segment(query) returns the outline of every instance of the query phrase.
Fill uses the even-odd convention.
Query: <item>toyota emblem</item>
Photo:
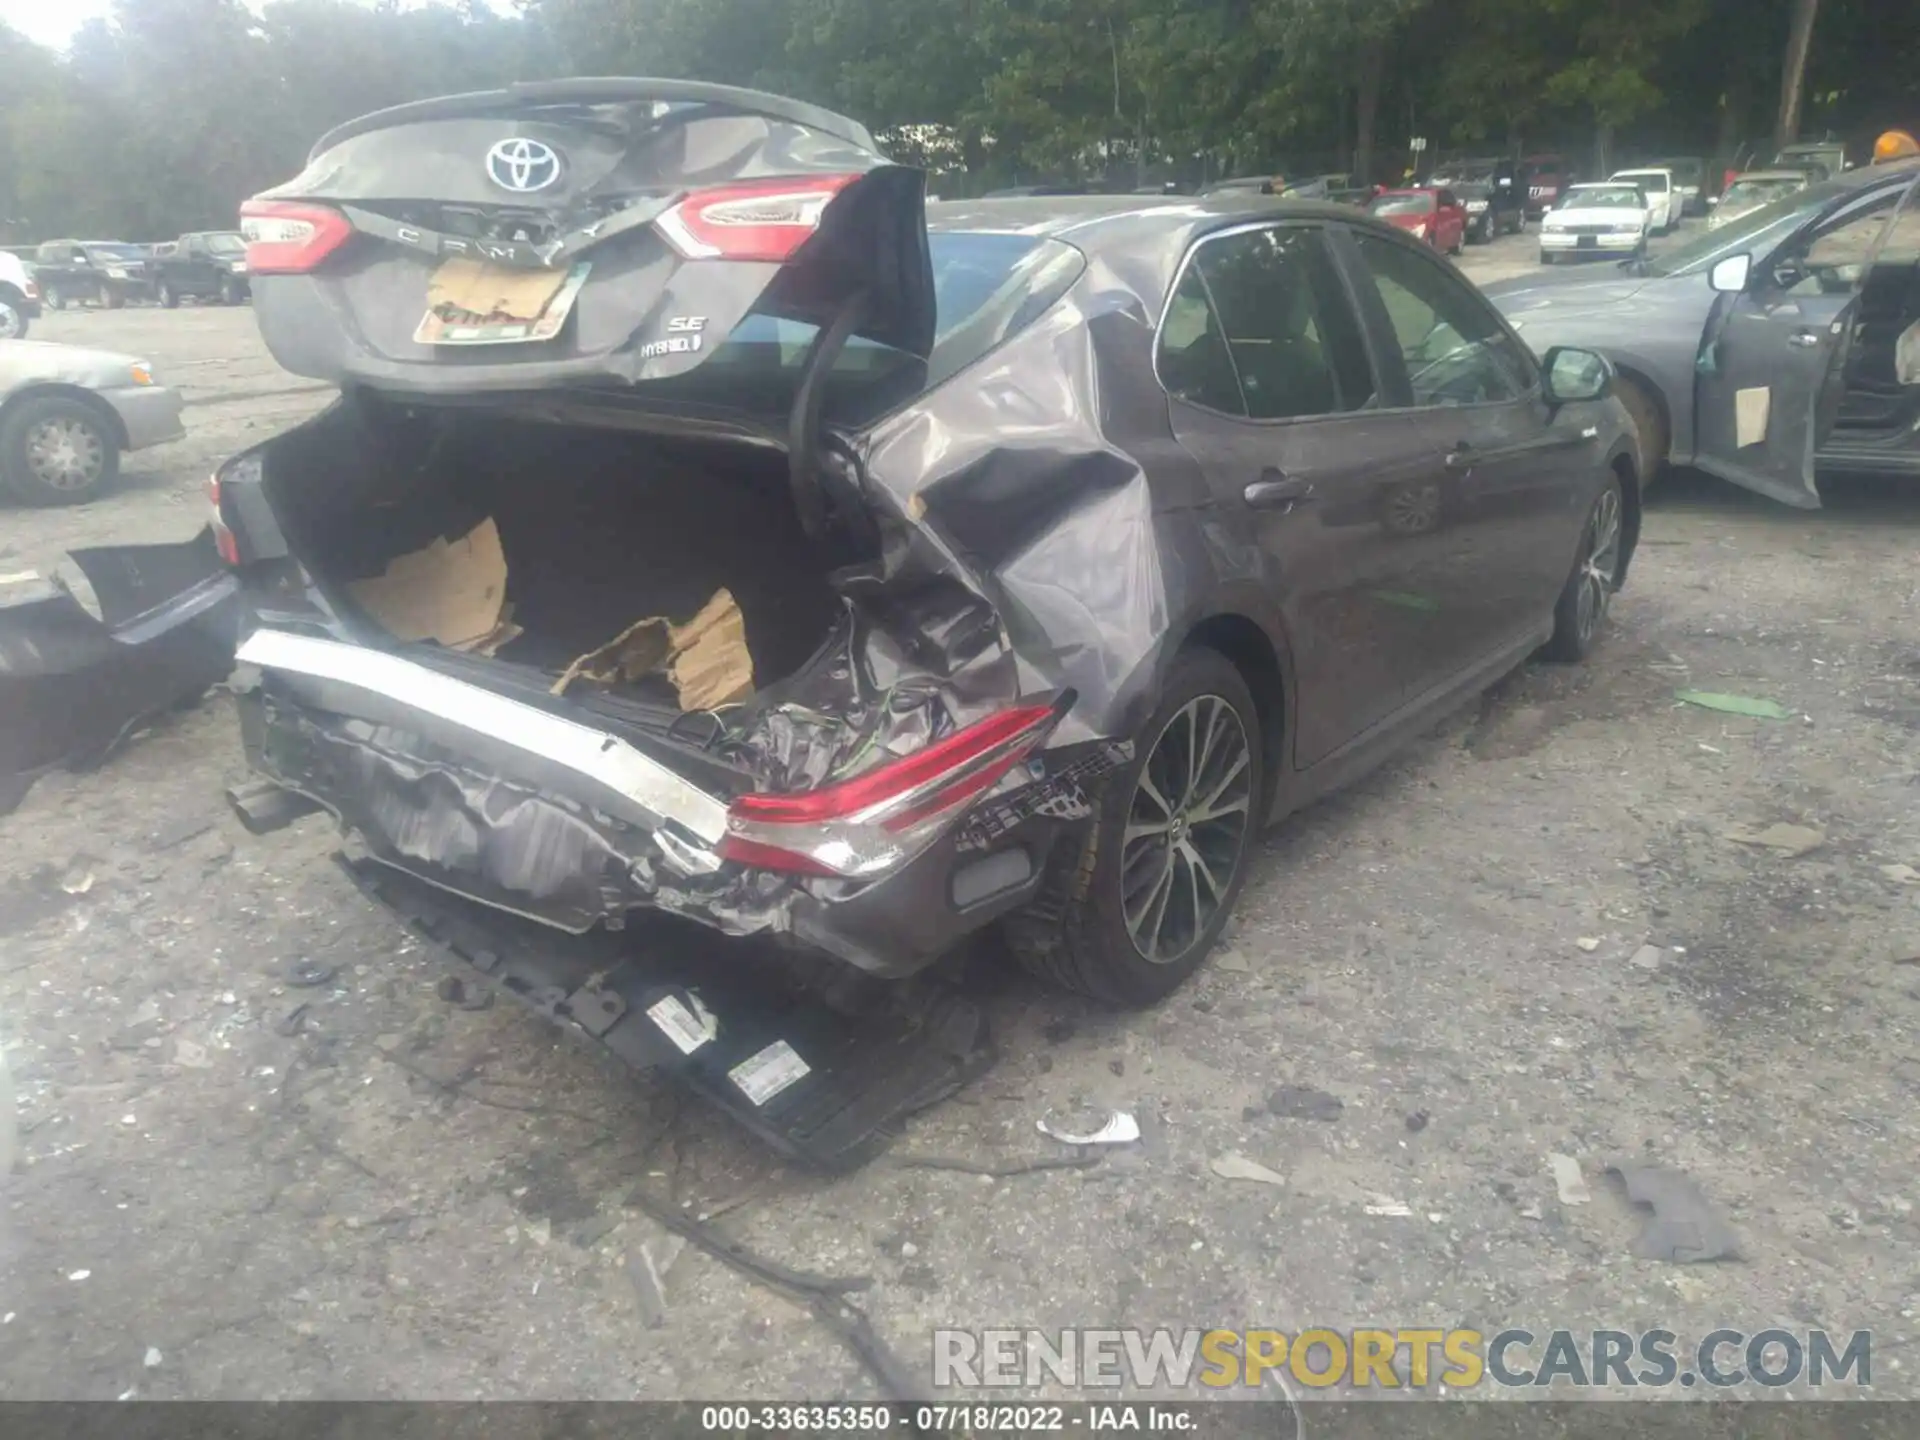
[[[487,172],[495,184],[514,193],[531,193],[547,188],[559,179],[561,172],[560,156],[553,148],[541,142],[521,137],[501,141],[492,146],[486,157]]]

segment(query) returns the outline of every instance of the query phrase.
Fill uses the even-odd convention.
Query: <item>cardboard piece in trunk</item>
[[[681,708],[689,713],[714,709],[743,697],[754,689],[751,655],[747,649],[742,612],[729,591],[721,588],[689,621],[678,623],[652,616],[633,623],[607,644],[574,660],[550,688],[552,694],[561,695],[578,680],[603,685],[629,684],[663,670],[675,687]]]
[[[505,603],[507,567],[496,524],[490,517],[456,540],[437,538],[425,548],[392,559],[381,576],[349,582],[348,591],[362,608],[397,639],[410,642],[432,641],[451,649],[490,654],[518,634]]]

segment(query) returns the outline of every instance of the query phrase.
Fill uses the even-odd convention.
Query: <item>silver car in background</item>
[[[179,393],[157,383],[151,365],[133,356],[60,344],[5,339],[0,342],[0,492],[25,503],[43,505],[77,504],[99,497],[117,478],[121,454],[178,439],[184,434]]]

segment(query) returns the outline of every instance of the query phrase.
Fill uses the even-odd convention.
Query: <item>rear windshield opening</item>
[[[957,231],[929,235],[937,308],[935,341],[927,360],[858,336],[849,340],[832,369],[825,398],[826,414],[851,424],[870,420],[938,385],[1008,341],[1048,310],[1078,278],[1086,263],[1079,250],[1058,240],[1017,234]],[[760,413],[781,413],[791,404],[805,358],[819,328],[811,322],[781,317],[771,293],[768,308],[749,314],[698,369],[660,384],[658,390]]]
[[[1435,208],[1434,197],[1425,194],[1383,196],[1373,201],[1368,208],[1373,215],[1384,216],[1429,213]]]

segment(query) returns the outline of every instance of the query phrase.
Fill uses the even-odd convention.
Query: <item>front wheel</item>
[[[27,399],[15,407],[0,428],[0,482],[24,502],[40,505],[79,504],[95,498],[117,478],[120,450],[105,417],[84,402],[57,396]]]
[[[1549,266],[1555,263],[1557,257],[1551,253],[1543,250],[1539,256],[1539,263],[1543,266]]]
[[[0,293],[0,339],[24,339],[28,333],[29,321],[23,306],[11,294]]]
[[[1623,486],[1618,475],[1610,471],[1605,486],[1595,500],[1583,531],[1574,566],[1555,607],[1555,629],[1543,652],[1547,659],[1571,664],[1585,660],[1595,647],[1619,581],[1624,532]]]
[[[162,282],[158,290],[158,298],[163,308],[174,309],[179,305],[180,297],[178,293],[170,282]]]
[[[1263,734],[1256,706],[1241,671],[1217,651],[1195,647],[1180,654],[1167,676],[1156,712],[1137,735],[1134,762],[1108,779],[1094,817],[1077,846],[1059,857],[1042,898],[1005,924],[1010,947],[1026,967],[1047,981],[1111,1004],[1140,1006],[1166,998],[1199,968],[1216,941],[1240,892],[1265,801]]]
[[[219,293],[220,304],[231,307],[241,303],[241,293],[238,285],[232,278],[228,277],[220,280]]]
[[[43,288],[43,302],[48,309],[57,311],[63,309],[65,304],[65,296],[57,286],[50,285]]]

